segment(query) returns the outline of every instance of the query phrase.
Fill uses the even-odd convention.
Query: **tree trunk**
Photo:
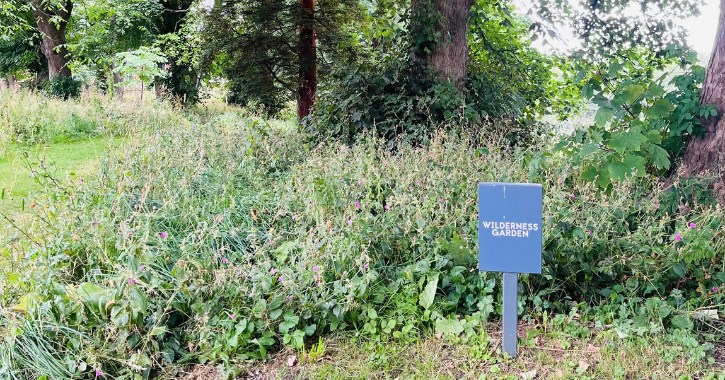
[[[51,5],[48,0],[33,0],[33,15],[36,20],[38,29],[43,35],[41,46],[41,51],[48,61],[48,71],[49,79],[51,79],[56,75],[60,75],[70,77],[72,73],[67,65],[69,61],[65,35],[66,27],[71,15],[73,4],[72,0],[63,0],[62,7]]]
[[[411,4],[411,12],[421,23],[413,33],[432,33],[425,24],[429,22],[435,23],[435,30],[438,34],[437,43],[432,43],[428,46],[423,46],[418,49],[415,54],[417,58],[425,61],[435,72],[442,72],[443,77],[454,84],[460,90],[464,89],[468,66],[468,23],[470,11],[475,2],[474,0],[413,0]],[[433,11],[433,15],[423,14]]]
[[[315,99],[317,86],[316,57],[316,39],[314,30],[315,14],[315,0],[300,0],[302,16],[299,29],[300,43],[298,54],[299,66],[298,108],[297,113],[300,121],[305,117],[309,115],[313,107]]]
[[[679,173],[686,176],[700,174],[718,167],[721,162],[721,154],[725,154],[725,118],[722,117],[725,112],[725,0],[721,0],[721,5],[719,23],[714,49],[707,68],[700,99],[700,105],[715,105],[718,116],[702,118],[701,123],[706,128],[702,138],[692,137],[688,143],[682,165]],[[721,178],[715,186],[723,194],[723,178]]]
[[[8,88],[12,90],[15,86],[15,78],[13,74],[9,74],[7,77],[7,80]]]

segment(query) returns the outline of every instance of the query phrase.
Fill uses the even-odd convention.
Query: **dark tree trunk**
[[[416,53],[417,58],[426,61],[433,70],[442,73],[444,78],[452,82],[460,91],[464,88],[468,65],[468,23],[470,11],[475,2],[474,0],[413,0],[411,4],[411,13],[424,23],[432,21],[436,23],[434,31],[439,33],[438,42],[425,49],[419,49]],[[415,32],[430,33],[425,30],[427,25],[420,25],[421,30]],[[435,15],[426,15],[421,12],[435,12]]]
[[[41,46],[41,51],[48,61],[48,75],[51,80],[56,75],[71,77],[71,72],[67,64],[69,60],[66,45],[65,31],[72,12],[73,4],[72,0],[66,0],[62,2],[62,6],[55,6],[50,4],[48,0],[33,0],[33,15],[36,20],[38,29],[43,35]]]
[[[721,6],[719,22],[715,45],[707,69],[700,99],[700,105],[715,105],[717,116],[700,119],[706,130],[701,138],[693,137],[688,143],[680,173],[684,175],[696,175],[717,168],[721,162],[721,155],[725,154],[725,118],[722,117],[725,112],[725,0],[721,0]],[[723,178],[715,186],[723,193]]]
[[[8,87],[9,89],[13,89],[15,85],[15,78],[13,74],[9,74],[7,77],[7,81]]]
[[[298,108],[297,112],[299,121],[309,115],[313,107],[315,99],[317,86],[316,55],[316,41],[314,28],[315,14],[315,0],[300,0],[302,14],[302,18],[299,30],[300,36],[300,45],[298,55],[300,68],[299,75],[298,102]]]

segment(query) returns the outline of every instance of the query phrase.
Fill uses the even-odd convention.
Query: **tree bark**
[[[12,90],[15,86],[15,78],[13,74],[9,74],[7,77],[7,80],[8,88]]]
[[[411,13],[420,19],[437,21],[435,31],[439,33],[438,42],[434,44],[428,50],[420,49],[416,52],[417,58],[425,60],[432,69],[437,72],[442,72],[443,78],[451,82],[460,90],[464,88],[468,65],[468,27],[469,13],[476,0],[413,0],[411,4]],[[433,16],[420,13],[432,11],[438,14]],[[421,25],[425,34],[426,25]],[[432,1],[432,10],[430,6]]]
[[[73,8],[73,2],[69,0],[62,1],[62,6],[54,6],[50,4],[48,0],[33,0],[33,15],[36,20],[38,29],[43,35],[41,46],[41,51],[48,61],[48,71],[49,79],[51,79],[56,75],[71,77],[71,71],[67,65],[69,60],[66,45],[65,31]]]
[[[715,105],[717,116],[701,118],[701,122],[705,130],[701,138],[694,137],[688,142],[685,155],[680,170],[680,174],[685,176],[701,174],[717,168],[722,161],[721,155],[725,153],[725,118],[722,117],[725,112],[725,0],[721,0],[719,24],[713,52],[709,61],[703,85],[700,100],[700,105]],[[723,177],[714,185],[723,194]]]
[[[317,83],[316,56],[316,40],[314,28],[315,16],[315,0],[300,0],[301,10],[301,21],[299,29],[300,43],[298,54],[299,66],[298,108],[297,113],[300,121],[305,117],[309,115],[314,105],[316,95]]]

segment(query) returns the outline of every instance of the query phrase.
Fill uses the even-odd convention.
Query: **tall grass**
[[[19,228],[0,250],[7,270],[0,273],[2,307],[14,306],[30,293],[24,312],[0,316],[8,326],[19,321],[69,328],[79,335],[52,335],[52,347],[68,347],[68,353],[50,353],[55,361],[87,362],[86,370],[67,367],[74,377],[89,376],[91,369],[116,376],[151,375],[177,364],[257,359],[282,346],[302,347],[309,338],[340,331],[354,331],[370,339],[408,339],[432,329],[471,336],[486,320],[498,316],[500,280],[496,274],[477,272],[477,182],[539,182],[544,186],[543,276],[522,276],[522,311],[531,317],[581,310],[588,319],[626,334],[654,334],[673,327],[692,331],[692,311],[724,303],[721,293],[704,291],[725,282],[721,211],[705,193],[664,191],[654,178],[634,178],[613,185],[610,194],[580,182],[578,168],[569,166],[564,155],[550,151],[550,141],[535,139],[535,146],[513,147],[494,134],[464,137],[440,133],[429,146],[413,147],[363,136],[353,147],[332,142],[317,145],[292,125],[229,109],[219,113],[185,113],[161,104],[124,113],[128,143],[104,157],[95,176],[78,183],[46,173],[38,176],[50,189],[29,208],[32,222]],[[18,339],[25,334],[5,332],[5,348],[36,347]],[[105,108],[69,102],[68,107],[93,107],[88,114],[103,120]],[[700,182],[687,182],[678,189],[702,189]],[[681,201],[688,204],[687,212],[671,213]],[[28,374],[41,375],[43,371],[31,368]],[[29,115],[46,112],[30,108]]]

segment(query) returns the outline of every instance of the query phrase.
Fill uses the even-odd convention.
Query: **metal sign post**
[[[479,183],[479,271],[503,272],[503,352],[510,357],[517,357],[517,341],[518,273],[541,274],[542,233],[541,229],[542,213],[542,186],[538,184],[514,183]]]

